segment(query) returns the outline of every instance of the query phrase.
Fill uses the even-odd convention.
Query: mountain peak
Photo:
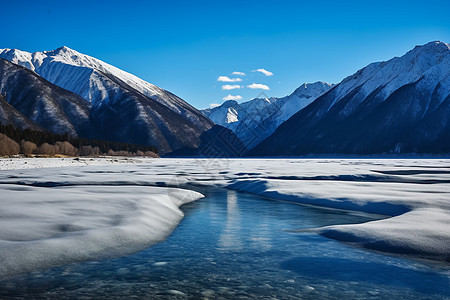
[[[325,83],[327,82],[318,81],[317,82],[311,83],[304,83],[297,88],[293,93],[292,95],[294,95],[298,97],[308,98],[313,97],[317,97],[318,94],[322,94],[333,86],[333,84]]]
[[[70,55],[83,56],[82,54],[66,46],[62,46],[58,48],[57,48],[54,50],[48,51],[44,51],[45,54],[51,56],[55,56],[59,55],[61,56]]]
[[[447,47],[447,49],[450,49],[450,44],[440,41],[432,41],[434,42],[430,42],[426,44],[425,43],[425,47],[427,45],[432,45],[440,47]]]
[[[221,105],[227,108],[238,105],[238,102],[235,100],[228,100],[226,101]]]
[[[429,52],[445,53],[445,52],[450,50],[450,44],[444,43],[446,42],[437,41],[433,41],[423,45],[419,45],[413,48],[410,52],[424,51]]]
[[[33,75],[38,75],[65,90],[61,93],[73,92],[91,104],[82,101],[80,105],[87,109],[83,111],[83,117],[92,119],[92,124],[88,121],[88,125],[96,128],[98,137],[139,144],[156,145],[161,153],[169,152],[184,147],[195,147],[199,145],[201,135],[213,126],[212,122],[205,117],[197,110],[180,98],[133,75],[93,57],[73,50],[66,46],[63,46],[51,51],[29,53],[18,50],[0,51],[0,58],[4,58],[34,71]],[[61,107],[65,109],[62,114],[68,111],[62,96],[60,103],[53,103],[55,107]],[[45,111],[52,110],[47,105]],[[44,100],[49,97],[40,97]]]
[[[268,138],[257,146],[252,153],[259,156],[270,155],[303,155],[311,153],[320,153],[371,154],[408,152],[413,153],[449,153],[448,137],[450,133],[449,121],[450,101],[450,45],[436,40],[424,45],[418,46],[401,56],[382,62],[372,63],[346,78],[329,92],[322,95],[311,105],[307,106],[289,119]],[[299,92],[309,90],[308,86],[302,85]]]
[[[66,46],[62,46],[58,48],[53,51],[57,51],[59,52],[61,51],[66,52],[70,52],[68,51],[74,52],[74,50]]]

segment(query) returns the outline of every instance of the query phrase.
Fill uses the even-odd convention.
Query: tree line
[[[70,156],[92,156],[105,155],[128,156],[146,156],[157,157],[157,149],[153,146],[138,145],[126,143],[82,138],[76,138],[72,137],[68,134],[54,134],[47,131],[42,131],[16,128],[10,125],[0,125],[0,156],[6,156],[15,155],[21,153],[29,157],[34,154],[39,155],[52,156],[58,154]]]

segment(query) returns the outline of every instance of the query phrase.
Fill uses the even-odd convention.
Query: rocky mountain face
[[[214,108],[202,110],[202,112],[214,122],[230,129],[236,133],[236,134],[249,149],[255,146],[274,132],[277,127],[301,109],[307,106],[318,97],[330,89],[333,85],[323,82],[318,82],[314,83],[307,83],[303,84],[290,95],[282,98],[256,98],[240,104],[236,101],[231,100],[225,102],[220,106]]]
[[[42,130],[42,128],[30,120],[19,111],[15,109],[12,105],[8,103],[6,99],[6,95],[0,95],[0,120],[2,125],[11,125],[16,128],[24,130],[25,129]]]
[[[189,147],[198,147],[200,143],[200,135],[212,128],[213,123],[200,112],[180,98],[135,76],[94,58],[65,47],[50,51],[31,53],[14,49],[6,49],[0,50],[0,57],[27,68],[35,74],[59,87],[59,93],[72,92],[78,95],[81,100],[85,119],[89,123],[87,132],[81,131],[75,125],[68,121],[63,124],[57,121],[51,131],[58,132],[65,130],[70,134],[130,143],[156,146],[161,154],[169,153],[178,149]],[[7,100],[14,107],[21,111],[17,106],[30,104],[27,97],[18,98],[15,94],[8,93]],[[12,78],[5,85],[5,89],[9,89],[11,85],[29,85],[21,78],[17,78],[16,83]],[[42,116],[36,115],[29,118],[39,124],[43,123]],[[47,123],[54,123],[54,120],[48,120]],[[66,104],[60,106],[66,108]],[[27,117],[32,113],[28,112]]]
[[[250,151],[250,155],[259,156],[294,156],[312,154],[368,154],[391,153],[450,153],[450,45],[442,42],[432,42],[425,45],[416,47],[401,57],[396,57],[388,61],[373,63],[351,75],[278,127],[272,135]]]
[[[23,129],[27,128],[34,129],[44,129],[56,133],[68,133],[73,136],[80,136],[89,135],[92,131],[89,116],[90,104],[77,95],[52,84],[28,69],[17,65],[6,60],[0,58],[0,93],[3,97],[0,101],[0,110],[1,122],[5,125],[9,124]]]
[[[205,126],[210,127],[207,120],[196,109],[180,98],[169,92],[143,80],[134,75],[117,68],[93,57],[78,52],[67,47],[63,46],[55,50],[49,51],[31,53],[15,49],[6,49],[0,50],[0,57],[20,65],[25,66],[56,85],[73,92],[79,95],[89,102],[96,104],[114,98],[116,86],[110,82],[110,78],[113,77],[124,83],[130,88],[168,107],[176,113],[181,115],[195,124],[199,126]]]

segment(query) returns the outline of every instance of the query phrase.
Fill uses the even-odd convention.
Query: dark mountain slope
[[[39,126],[30,120],[7,102],[4,96],[0,95],[0,123],[3,125],[11,125],[16,128],[23,129],[30,129],[37,130],[41,129]]]
[[[108,100],[100,102],[93,106],[91,112],[91,118],[96,127],[101,138],[111,140],[138,144],[151,145],[157,145],[159,153],[163,154],[178,149],[186,147],[197,147],[200,142],[200,136],[204,129],[193,125],[190,121],[158,102],[138,92],[124,82],[110,74],[104,74],[106,82],[111,86],[118,87],[108,90]],[[212,122],[208,121],[203,126],[206,128],[212,127]]]
[[[339,84],[285,122],[268,138],[251,151],[249,155],[260,156],[294,156],[312,154],[369,154],[392,153],[450,153],[449,131],[450,109],[450,48],[446,43],[434,42],[413,49],[402,57],[392,59],[386,62],[372,64],[345,79]]]
[[[185,147],[198,147],[200,140],[200,135],[212,127],[213,123],[199,111],[180,98],[169,92],[147,82],[133,75],[99,60],[66,47],[61,47],[52,51],[30,53],[14,49],[6,49],[0,50],[0,56],[20,65],[27,67],[51,82],[80,96],[90,105],[91,129],[87,134],[100,139],[157,146],[160,154],[167,153]]]
[[[73,136],[84,136],[89,135],[92,131],[89,118],[89,104],[77,95],[52,84],[26,68],[17,65],[0,58],[0,94],[5,95],[7,102],[19,112],[21,113],[16,120],[9,119],[9,123],[23,123],[31,126],[30,121],[51,132],[56,133],[68,133]],[[28,121],[23,120],[23,116],[29,119]]]

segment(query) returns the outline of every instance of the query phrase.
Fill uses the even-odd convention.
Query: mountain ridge
[[[31,53],[16,49],[0,49],[0,57],[7,59],[17,64],[22,65],[32,70],[49,81],[61,87],[73,92],[79,95],[89,102],[96,103],[108,99],[108,95],[105,91],[108,87],[103,79],[102,74],[110,74],[120,79],[134,89],[168,107],[175,112],[182,115],[196,125],[202,125],[205,121],[195,108],[183,100],[172,93],[156,86],[134,75],[93,57],[81,53],[66,46],[62,46],[54,50]]]
[[[313,83],[304,83],[289,95],[281,98],[256,98],[242,103],[232,100],[227,101],[218,107],[203,110],[201,111],[214,122],[218,124],[233,130],[249,149],[251,148],[273,133],[278,126],[298,111],[309,104],[322,94],[329,90],[334,85],[323,82],[317,82]]]
[[[293,156],[325,153],[334,154],[421,153],[450,153],[450,142],[445,137],[449,136],[450,126],[448,120],[450,116],[450,46],[442,42],[431,42],[424,45],[415,47],[404,55],[384,62],[372,63],[346,78],[311,104],[294,115],[287,121],[278,127],[273,134],[250,151],[249,156]]]
[[[196,109],[180,98],[133,75],[97,59],[80,53],[67,47],[61,47],[51,51],[37,52],[31,53],[15,49],[6,49],[0,50],[0,58],[4,58],[27,68],[36,74],[56,85],[79,95],[90,107],[91,123],[97,125],[95,138],[107,138],[114,141],[156,146],[161,154],[168,153],[181,148],[190,147],[197,147],[200,143],[200,135],[212,128],[213,123]]]

